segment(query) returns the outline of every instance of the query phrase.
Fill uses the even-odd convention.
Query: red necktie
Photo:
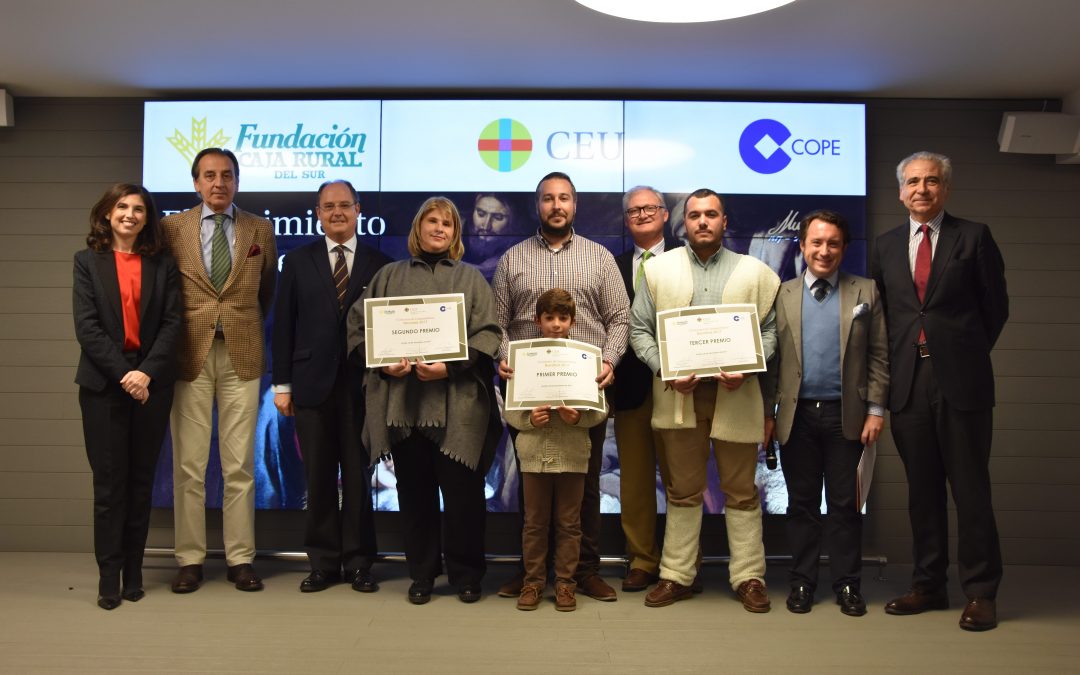
[[[922,238],[917,248],[913,278],[919,301],[924,303],[932,259],[932,250],[929,227],[926,223],[921,226]],[[925,342],[926,338],[924,330],[920,328],[919,343]]]

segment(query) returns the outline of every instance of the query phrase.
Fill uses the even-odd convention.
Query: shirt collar
[[[724,253],[726,249],[723,246],[714,254],[703,263],[691,246],[688,245],[684,247],[691,260],[700,267],[707,268],[717,263]]]
[[[647,250],[654,256],[658,256],[666,250],[665,245],[666,243],[662,237],[658,243],[648,249],[643,249],[635,244],[634,249],[634,259],[639,260],[644,252]]]
[[[342,244],[348,252],[352,253],[356,251],[357,241],[357,237],[355,234],[343,244]],[[328,253],[333,253],[335,248],[338,244],[328,236],[324,235],[324,240],[327,246]]]
[[[569,232],[571,232],[570,237],[561,244],[560,249],[552,249],[551,245],[543,236],[542,229],[538,228],[536,234],[536,242],[543,247],[549,250],[559,250],[567,248],[573,242],[575,231],[572,225]]]
[[[804,271],[804,282],[807,287],[811,288],[816,280],[822,277],[818,277],[807,267]],[[837,288],[838,286],[839,269],[837,269],[828,277],[823,278],[830,284],[831,288]]]
[[[926,223],[935,235],[939,233],[945,212],[942,209],[936,216]],[[909,216],[909,235],[913,237],[922,227],[922,223]]]
[[[204,202],[202,204],[201,219],[205,220],[214,216],[215,212]],[[227,216],[227,220],[235,221],[235,204],[230,204],[228,208],[223,213]]]

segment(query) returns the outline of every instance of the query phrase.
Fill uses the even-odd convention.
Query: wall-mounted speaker
[[[998,136],[999,151],[1004,152],[1030,154],[1059,154],[1066,155],[1080,153],[1080,116],[1061,113],[1037,112],[1008,112],[1004,114]]]

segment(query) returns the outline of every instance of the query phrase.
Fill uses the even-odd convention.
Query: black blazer
[[[274,384],[291,384],[293,402],[304,407],[313,407],[325,402],[329,396],[342,363],[346,358],[346,338],[345,319],[348,309],[361,295],[376,271],[391,261],[386,255],[358,242],[344,305],[346,311],[340,313],[325,238],[320,239],[285,254],[278,285],[272,340],[272,380]]]
[[[110,383],[118,383],[127,372],[133,369],[143,372],[151,378],[150,390],[173,384],[176,378],[175,355],[179,337],[183,310],[179,277],[173,257],[166,253],[142,257],[142,276],[139,330],[140,346],[135,365],[123,354],[124,332],[120,294],[114,254],[112,250],[101,252],[85,249],[76,253],[74,258],[73,311],[76,338],[82,348],[74,382],[85,388],[100,392]]]
[[[634,409],[642,405],[651,389],[654,375],[645,364],[638,359],[632,348],[628,347],[615,371],[615,379],[609,398],[614,410],[625,410]],[[633,266],[634,247],[616,257],[616,262],[632,306],[635,296],[634,289]],[[685,245],[681,240],[665,237],[665,251]]]
[[[924,302],[919,302],[912,277],[908,248],[910,226],[908,222],[878,237],[871,258],[871,274],[878,286],[886,313],[890,364],[890,409],[896,411],[904,408],[910,395],[916,358],[915,346],[921,328],[925,331],[927,344],[939,388],[950,405],[961,410],[980,410],[994,406],[994,382],[990,353],[1008,318],[1008,301],[1002,256],[986,225],[953,217],[945,213],[933,258]]]

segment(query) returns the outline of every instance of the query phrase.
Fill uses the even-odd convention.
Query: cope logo
[[[794,134],[783,124],[773,119],[760,119],[746,126],[740,137],[739,144],[739,153],[745,164],[755,172],[763,174],[775,174],[786,168],[792,162],[792,156],[840,156],[841,140],[837,139],[796,138],[788,142]],[[782,148],[786,143],[791,154]]]
[[[510,118],[500,118],[491,122],[481,131],[477,144],[477,148],[481,159],[489,168],[501,172],[509,172],[521,168],[528,160],[532,154],[533,142],[528,129],[518,121]]]
[[[191,121],[190,136],[186,136],[178,129],[174,129],[174,134],[166,139],[186,161],[188,166],[193,162],[195,157],[203,148],[212,147],[224,147],[231,137],[226,136],[223,129],[218,129],[212,137],[207,138],[207,118],[197,119],[193,117]]]

